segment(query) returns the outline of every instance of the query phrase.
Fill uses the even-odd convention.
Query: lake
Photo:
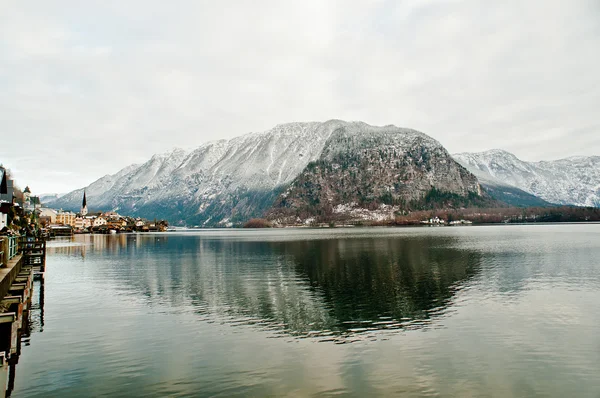
[[[31,334],[23,340],[12,397],[54,397],[106,396],[115,397],[213,396],[381,396],[600,397],[600,224],[561,225],[327,229],[221,230],[155,234],[85,235],[49,242],[45,282],[35,284],[34,307],[31,313]]]

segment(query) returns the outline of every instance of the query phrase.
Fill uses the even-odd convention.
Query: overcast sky
[[[0,162],[11,168],[20,186],[30,185],[34,193],[65,192],[86,185],[129,164],[143,162],[153,154],[177,147],[193,148],[206,141],[266,130],[277,124],[291,121],[360,120],[372,124],[411,127],[431,135],[453,152],[505,148],[525,160],[553,159],[575,155],[600,155],[600,0],[517,0],[513,1],[371,0],[236,1],[90,0],[54,1],[0,0]]]

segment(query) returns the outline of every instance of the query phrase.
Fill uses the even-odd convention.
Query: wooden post
[[[4,237],[0,237],[0,267],[3,268],[7,266],[8,245],[8,239]]]
[[[0,352],[0,398],[5,398],[6,394],[8,378],[8,371],[9,367],[5,352]]]
[[[15,381],[16,375],[16,367],[19,358],[18,355],[14,355],[16,356],[11,356],[9,360],[8,361],[9,368],[8,379],[6,390],[6,396],[10,396],[11,395],[14,388]]]

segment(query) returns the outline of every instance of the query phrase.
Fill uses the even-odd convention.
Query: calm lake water
[[[90,396],[133,397],[196,396],[394,396],[600,397],[600,225],[563,225],[340,229],[218,230],[182,233],[79,236],[50,243],[44,287],[37,283],[34,301],[43,293],[43,304],[32,311],[32,334],[24,341],[12,397],[77,397]]]

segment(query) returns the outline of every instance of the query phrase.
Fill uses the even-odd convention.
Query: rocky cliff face
[[[375,127],[363,123],[333,120],[323,123],[285,123],[263,133],[252,133],[229,140],[209,142],[190,152],[178,149],[153,157],[143,165],[132,165],[113,175],[105,176],[85,188],[89,210],[115,210],[134,216],[165,218],[174,223],[203,226],[225,226],[262,216],[275,203],[276,208],[302,208],[317,202],[328,209],[337,207],[376,209],[379,205],[400,206],[417,201],[433,188],[462,197],[481,194],[476,178],[453,160],[439,143],[422,133],[393,126]],[[53,207],[78,210],[81,204],[83,188],[49,203]]]
[[[574,157],[552,161],[526,162],[519,159],[511,153],[501,150],[491,150],[486,152],[474,153],[464,153],[452,155],[456,160],[476,175],[485,184],[496,186],[508,186],[515,187],[543,199],[548,202],[556,204],[600,207],[600,156],[584,157]]]
[[[482,193],[476,177],[454,161],[447,151],[436,141],[423,133],[393,126],[375,127],[360,123],[347,123],[338,127],[328,139],[318,160],[310,163],[280,196],[269,214],[270,218],[290,221],[289,218],[304,221],[317,215],[327,218],[358,218],[367,211],[371,211],[377,218],[390,218],[395,211],[421,207],[426,196],[434,192],[440,194],[440,200],[458,201],[462,204],[482,198]],[[451,207],[454,203],[444,203]]]

